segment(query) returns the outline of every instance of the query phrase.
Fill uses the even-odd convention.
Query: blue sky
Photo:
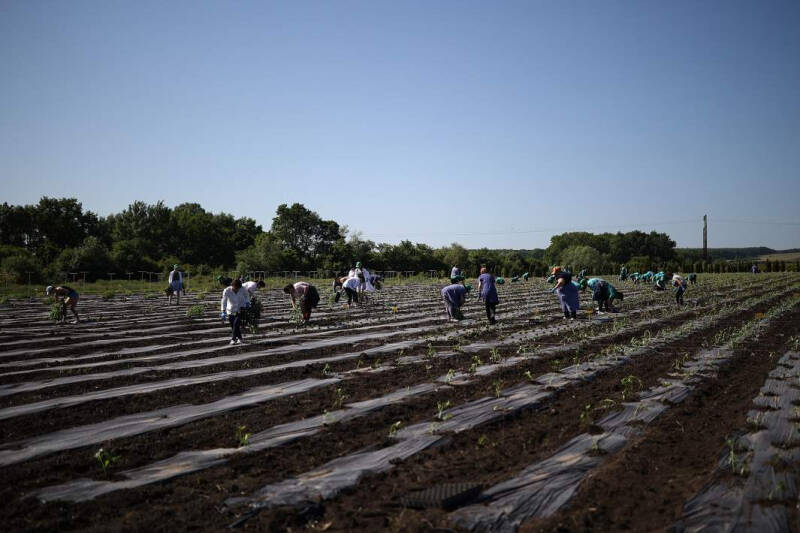
[[[268,228],[277,204],[298,202],[377,241],[396,242],[404,238],[437,246],[456,241],[469,247],[544,248],[552,234],[572,230],[611,231],[636,229],[666,231],[682,246],[701,246],[701,216],[708,212],[710,246],[764,245],[779,248],[800,247],[800,2],[610,2],[327,1],[253,2],[0,1],[0,202],[35,203],[41,195],[78,197],[87,208],[102,214],[119,211],[133,201],[198,202],[209,210],[253,217]]]

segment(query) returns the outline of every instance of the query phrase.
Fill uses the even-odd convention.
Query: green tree
[[[270,231],[280,242],[284,247],[292,251],[300,262],[297,268],[313,267],[316,263],[317,259],[330,252],[334,244],[343,237],[339,226],[334,220],[324,220],[315,212],[311,211],[298,202],[289,207],[285,203],[278,206]]]

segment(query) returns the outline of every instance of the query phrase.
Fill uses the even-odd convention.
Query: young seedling
[[[620,383],[623,386],[622,399],[624,401],[628,398],[634,395],[635,392],[642,389],[643,385],[642,381],[637,377],[633,375],[629,375],[622,379]]]
[[[342,388],[336,388],[335,391],[333,406],[333,409],[340,409],[345,401],[349,396],[344,392]]]
[[[480,360],[479,356],[475,355],[472,359],[472,362],[468,370],[468,371],[471,375],[475,375],[477,371],[479,366],[482,365],[482,361]]]
[[[593,425],[594,421],[592,410],[592,404],[586,404],[583,409],[580,415],[579,419],[582,426],[589,426]]]
[[[390,438],[395,438],[402,425],[402,421],[398,420],[390,426],[389,435]]]
[[[441,421],[445,421],[452,418],[453,414],[446,414],[443,412],[450,408],[451,404],[450,400],[443,402],[437,402],[437,411],[436,418]]]
[[[530,370],[527,370],[524,374],[526,378],[530,381],[534,381],[533,375],[532,374]]]
[[[322,374],[325,376],[329,376],[333,374],[329,363],[326,363],[324,367],[323,366]]]
[[[235,438],[238,443],[238,447],[243,447],[248,445],[251,434],[247,431],[247,427],[244,425],[238,426],[236,431]]]
[[[94,457],[98,462],[101,468],[102,468],[103,474],[107,476],[107,472],[109,467],[116,463],[120,460],[120,456],[113,455],[113,453],[111,450],[107,450],[101,447],[97,451],[94,455]]]
[[[435,357],[437,352],[435,348],[433,347],[431,343],[429,343],[426,351],[425,356],[427,359],[431,359]]]
[[[445,383],[450,384],[454,378],[455,374],[455,372],[453,368],[449,369],[445,377]]]
[[[500,398],[502,393],[502,389],[504,382],[503,380],[495,380],[493,383],[494,392],[496,398]]]
[[[490,360],[491,362],[496,364],[501,363],[503,359],[498,349],[495,347],[490,350]]]

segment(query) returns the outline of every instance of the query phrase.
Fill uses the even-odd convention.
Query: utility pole
[[[707,237],[707,215],[704,215],[703,218],[703,255],[704,261],[708,261]]]

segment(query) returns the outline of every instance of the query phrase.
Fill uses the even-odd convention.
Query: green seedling
[[[494,392],[496,398],[500,398],[502,393],[502,389],[504,382],[503,380],[495,380],[493,383]]]
[[[480,356],[474,355],[472,359],[472,362],[468,370],[468,371],[471,375],[475,375],[477,373],[478,367],[482,366],[482,362],[479,357]]]
[[[633,375],[629,375],[622,379],[620,383],[623,386],[622,399],[624,401],[628,398],[634,395],[637,390],[641,390],[643,388],[643,384],[641,380],[637,377]]]
[[[333,405],[333,409],[340,409],[345,401],[349,396],[344,392],[342,388],[335,388],[335,395]]]
[[[390,426],[389,435],[390,438],[395,438],[402,425],[402,421],[398,420]]]
[[[98,462],[102,470],[104,475],[107,475],[108,468],[120,460],[120,456],[115,456],[111,450],[107,450],[101,447],[97,451],[94,455],[94,457]]]
[[[488,438],[485,434],[482,434],[479,438],[477,442],[478,447],[484,447],[490,444],[490,440]]]
[[[503,358],[500,353],[498,349],[495,347],[490,350],[490,361],[493,363],[497,364],[502,362]]]
[[[448,385],[449,384],[453,381],[455,374],[455,372],[453,368],[449,369],[445,377],[445,381]]]
[[[431,359],[435,357],[437,352],[430,342],[428,344],[427,349],[425,355],[426,358]]]
[[[594,422],[594,418],[592,410],[592,404],[586,404],[583,409],[579,417],[580,424],[583,426],[591,426]]]
[[[204,314],[205,309],[203,305],[192,305],[187,309],[186,314],[186,318],[202,318]]]
[[[451,404],[450,400],[443,402],[437,402],[437,412],[436,417],[438,420],[445,421],[452,418],[453,414],[446,414],[443,412],[450,408]]]
[[[238,426],[236,431],[235,438],[238,443],[238,447],[243,447],[248,445],[251,434],[247,431],[247,427],[244,425]]]
[[[326,363],[324,367],[323,366],[322,374],[325,376],[329,376],[333,374],[329,363]]]
[[[530,370],[527,370],[524,374],[525,377],[530,381],[534,381],[534,378]]]

